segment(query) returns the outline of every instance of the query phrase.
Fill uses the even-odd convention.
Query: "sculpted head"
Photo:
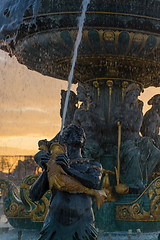
[[[140,86],[134,83],[131,84],[125,89],[124,94],[124,98],[125,102],[132,103],[136,102],[138,98],[139,95],[140,97],[140,93],[141,91]]]
[[[62,136],[62,142],[67,145],[73,146],[77,146],[81,148],[83,147],[86,141],[86,138],[84,130],[77,124],[71,124],[70,126],[65,129],[64,130]]]
[[[156,106],[160,108],[160,94],[158,94],[154,95],[148,102],[148,105]]]

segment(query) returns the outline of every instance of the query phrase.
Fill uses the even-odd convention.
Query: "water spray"
[[[82,13],[80,17],[79,16],[78,27],[78,32],[74,47],[74,52],[71,63],[72,63],[72,65],[68,78],[68,87],[65,102],[63,113],[62,120],[61,128],[60,133],[60,137],[62,134],[64,125],[66,116],[67,109],[69,100],[71,85],[72,85],[72,81],[74,73],[74,70],[76,62],[78,51],[79,46],[82,38],[82,32],[85,20],[86,13],[88,5],[90,2],[90,0],[83,0],[82,4],[83,8],[82,9]]]

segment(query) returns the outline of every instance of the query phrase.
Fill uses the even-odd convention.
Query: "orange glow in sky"
[[[35,154],[38,148],[36,143],[41,139],[52,139],[60,129],[61,120],[59,115],[60,107],[60,93],[61,89],[67,89],[67,82],[46,77],[36,72],[28,70],[25,66],[18,64],[15,58],[10,58],[7,53],[0,51],[0,103],[1,101],[0,110],[0,155],[10,155],[22,154],[26,155]],[[145,90],[140,99],[144,101],[144,112],[148,110],[147,101],[154,95],[160,92],[160,88],[151,87]]]

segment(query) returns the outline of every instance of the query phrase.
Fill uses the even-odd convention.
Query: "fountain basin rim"
[[[140,30],[128,28],[126,29],[118,27],[116,28],[117,27],[97,27],[99,26],[94,27],[88,26],[86,24],[84,31],[88,30],[89,31],[94,31],[96,29],[101,30],[103,28],[103,30],[114,31],[118,31],[116,30],[123,32],[130,32],[130,31],[134,32],[138,34],[146,34],[151,35],[151,34],[157,37],[159,37],[160,35],[160,33],[156,33],[143,30]],[[47,30],[39,31],[33,33],[27,34],[28,35],[21,38],[16,42],[20,42],[29,38],[30,37],[41,34],[42,33],[46,34],[49,33],[55,32],[55,30],[57,31],[58,29],[52,29]],[[79,27],[75,27],[76,26],[72,27],[68,27],[70,28],[64,27],[59,29],[59,32],[66,31],[69,29],[70,30],[76,30],[77,32],[78,28]],[[139,58],[139,60],[143,59],[144,58]],[[155,61],[156,62],[157,62],[156,58]]]
[[[160,18],[152,17],[145,15],[132,14],[120,12],[110,12],[94,11],[87,11],[86,14],[95,14],[110,15],[119,15],[132,17],[145,18],[147,19],[160,21]],[[70,12],[55,12],[40,14],[35,15],[34,17],[32,16],[28,16],[23,18],[24,21],[29,19],[33,19],[39,17],[43,17],[56,15],[71,14],[81,14],[81,11],[72,11]]]

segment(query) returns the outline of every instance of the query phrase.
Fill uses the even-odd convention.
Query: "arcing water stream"
[[[81,41],[82,36],[82,32],[85,20],[86,13],[88,5],[90,2],[90,0],[83,0],[82,5],[82,13],[80,17],[79,16],[78,27],[78,32],[76,40],[74,47],[74,51],[72,61],[72,66],[69,74],[68,81],[68,88],[66,97],[65,102],[63,113],[62,122],[61,128],[60,135],[62,134],[63,128],[65,121],[65,120],[67,109],[69,98],[71,86],[74,73],[74,70],[76,62],[78,51],[79,46]]]

